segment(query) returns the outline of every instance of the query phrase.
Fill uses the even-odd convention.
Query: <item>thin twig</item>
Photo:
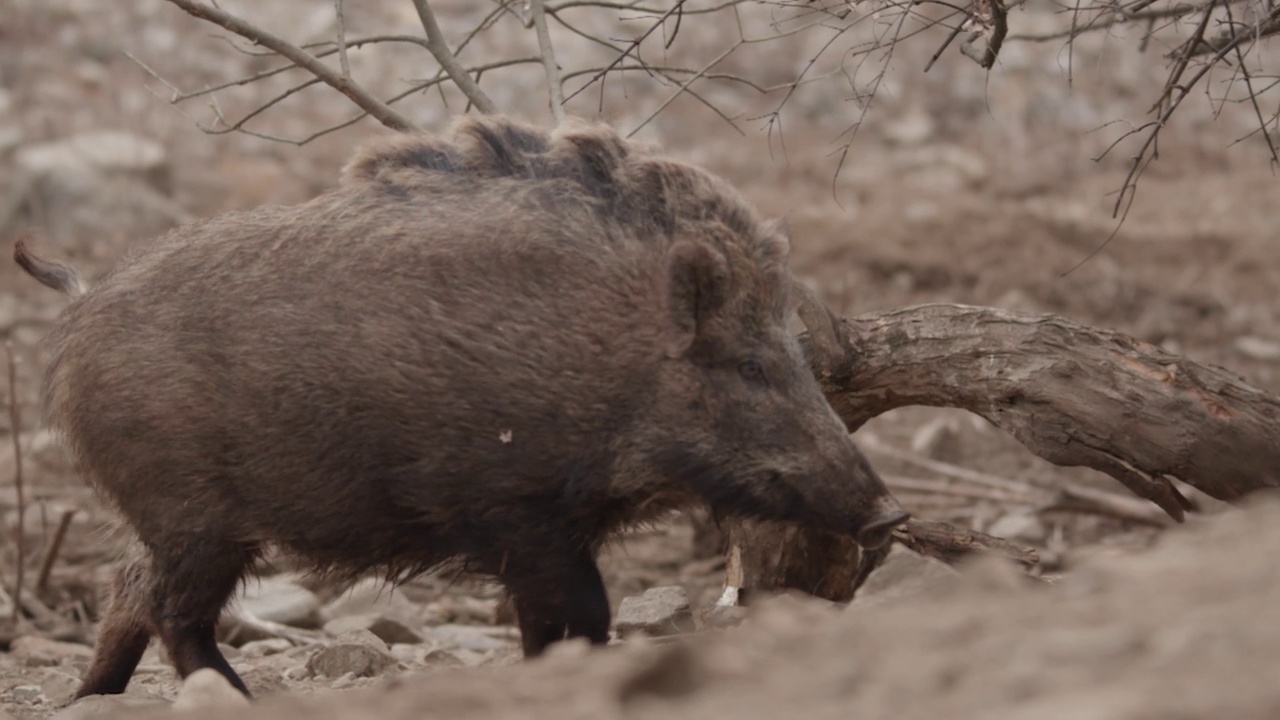
[[[530,15],[537,38],[546,74],[551,110],[557,124],[562,123],[565,119],[564,98],[559,66],[556,59],[547,23],[543,0],[529,0]]]
[[[1136,196],[1136,188],[1139,177],[1157,154],[1155,148],[1161,131],[1185,99],[1209,71],[1249,37],[1245,35],[1237,36],[1225,45],[1185,83],[1181,79],[1193,51],[1202,42],[1205,29],[1214,4],[1212,1],[1204,12],[1201,22],[1192,36],[1184,45],[1184,52],[1171,73],[1160,98],[1152,110],[1165,106],[1157,120],[1148,125],[1151,129],[1139,151],[1131,160],[1130,167],[1118,195],[1113,211],[1113,217],[1119,215],[1122,222],[1126,218]],[[1114,233],[1106,240],[1095,254],[1114,237]]]
[[[436,19],[426,0],[412,0],[427,36],[427,48],[459,89],[482,114],[498,114],[497,106],[473,79],[467,69],[461,64],[450,50]]]
[[[676,4],[656,19],[650,27],[638,37],[629,43],[623,51],[607,66],[593,77],[585,84],[573,92],[566,100],[571,100],[586,89],[605,76],[616,67],[624,62],[657,28],[662,27],[668,18],[680,11],[684,4],[685,0],[677,0]]]
[[[1261,131],[1268,148],[1273,165],[1280,165],[1280,156],[1270,134],[1267,130],[1267,122],[1258,103],[1258,94],[1254,88],[1251,74],[1246,63],[1244,53],[1237,43],[1235,50],[1239,68],[1245,84],[1247,96],[1252,106]],[[1275,25],[1280,29],[1280,8],[1273,12]],[[1233,22],[1230,3],[1226,8],[1228,21]]]
[[[888,488],[897,496],[901,493],[919,493],[950,496],[972,500],[988,500],[996,502],[1025,505],[1033,505],[1037,503],[1032,495],[1025,495],[991,489],[959,485],[943,480],[882,475],[882,479]]]
[[[43,595],[46,590],[52,568],[76,511],[75,509],[68,509],[63,511],[54,534],[44,554],[39,571],[36,586],[37,594]]]
[[[347,79],[351,79],[350,67],[347,49],[344,12],[344,0],[334,0],[336,21],[336,42],[342,76]]]
[[[942,475],[953,477],[984,486],[1022,495],[1036,492],[1035,486],[1025,482],[1016,481],[960,467],[952,464],[917,456],[890,446],[871,436],[859,436],[857,442],[863,448]]]
[[[1163,527],[1169,524],[1169,518],[1157,507],[1148,501],[1087,487],[1069,486],[1049,488],[1009,479],[918,456],[892,447],[871,436],[859,437],[858,442],[864,449],[943,475],[994,489],[1002,492],[983,494],[984,499],[1014,501],[1017,496],[1040,506],[1041,510],[1069,510],[1098,513],[1133,521]],[[915,490],[924,489],[919,481],[907,480],[903,486]],[[976,497],[981,494],[970,491],[956,491],[956,494],[969,494]],[[1011,497],[1001,497],[1001,493],[1010,493]]]
[[[21,426],[17,394],[16,368],[17,362],[14,352],[12,342],[7,340],[5,346],[8,367],[9,415],[14,456],[14,480],[17,502],[16,553],[17,551],[16,572],[13,593],[14,603],[11,621],[16,625],[20,616],[20,611],[25,561],[25,510],[26,506],[24,494],[23,462],[21,450],[20,430]]]
[[[393,130],[408,131],[417,129],[414,123],[373,96],[349,78],[341,76],[314,56],[289,42],[223,10],[195,0],[166,0],[194,17],[216,24],[255,43],[269,48],[312,74],[350,99],[363,110]]]
[[[1280,34],[1280,5],[1273,6],[1267,16],[1254,23],[1240,23],[1241,30],[1233,35],[1228,33],[1211,39],[1203,38],[1194,50],[1192,55],[1200,55],[1214,53],[1229,45],[1233,47],[1238,46],[1243,40],[1259,40],[1265,37]]]

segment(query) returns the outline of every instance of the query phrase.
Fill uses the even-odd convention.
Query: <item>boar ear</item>
[[[669,325],[665,341],[668,357],[680,357],[689,351],[707,319],[722,306],[726,298],[729,279],[727,262],[720,253],[703,243],[686,241],[675,244],[668,253],[665,298]]]

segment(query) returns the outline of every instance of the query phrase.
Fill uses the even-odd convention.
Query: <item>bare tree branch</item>
[[[344,0],[334,0],[335,6],[336,28],[336,37],[337,51],[339,56],[341,72],[344,78],[351,79],[351,74],[349,60],[347,52],[344,10]]]
[[[194,17],[216,24],[255,43],[267,47],[313,74],[323,82],[343,94],[363,110],[389,128],[404,131],[417,129],[412,122],[371,95],[348,77],[343,77],[312,55],[283,39],[278,37],[220,9],[195,0],[166,0]]]
[[[1223,48],[1228,46],[1237,47],[1244,41],[1251,40],[1259,40],[1265,37],[1280,34],[1280,5],[1276,5],[1270,9],[1270,13],[1257,24],[1237,23],[1231,22],[1227,24],[1235,31],[1227,31],[1222,34],[1211,39],[1203,39],[1193,51],[1193,55],[1201,55],[1219,52]]]
[[[1142,172],[1158,157],[1159,137],[1193,88],[1206,89],[1216,113],[1228,102],[1251,102],[1256,127],[1239,140],[1262,134],[1273,163],[1280,163],[1273,132],[1280,113],[1265,112],[1258,98],[1278,86],[1262,81],[1268,66],[1244,65],[1261,39],[1280,32],[1280,8],[1270,3],[1254,7],[1253,0],[1074,0],[1062,3],[1064,30],[1021,34],[1006,15],[1026,0],[876,0],[868,7],[843,0],[719,0],[703,3],[669,0],[526,0],[521,11],[513,0],[496,0],[482,18],[471,21],[465,35],[451,51],[428,0],[412,0],[426,35],[380,35],[346,38],[347,2],[335,0],[336,38],[295,47],[224,13],[207,0],[168,0],[188,12],[226,27],[236,35],[225,39],[239,52],[260,56],[282,55],[286,62],[248,76],[185,92],[151,72],[172,91],[171,103],[206,96],[299,69],[353,97],[362,112],[298,140],[279,137],[258,125],[263,112],[316,83],[299,81],[240,117],[225,117],[212,100],[219,123],[205,132],[239,132],[292,143],[306,142],[372,114],[390,127],[405,129],[384,112],[397,100],[434,88],[447,105],[440,79],[450,79],[480,113],[499,112],[479,81],[490,71],[525,63],[525,58],[484,58],[485,62],[465,62],[462,51],[477,37],[490,30],[509,13],[536,34],[550,108],[558,123],[565,116],[565,102],[598,84],[603,108],[606,78],[620,72],[626,96],[637,79],[671,89],[645,105],[631,134],[641,131],[683,95],[691,96],[740,134],[742,120],[761,121],[772,142],[776,134],[786,152],[782,113],[801,86],[842,74],[849,80],[850,123],[834,140],[835,176],[839,175],[858,132],[881,89],[897,46],[923,33],[938,31],[941,44],[925,66],[928,71],[951,45],[989,69],[998,59],[1002,42],[1066,41],[1068,84],[1073,81],[1077,38],[1135,23],[1141,47],[1152,37],[1182,36],[1169,60],[1169,73],[1153,110],[1155,118],[1123,134],[1103,155],[1131,142],[1140,143],[1112,211],[1124,223]],[[439,63],[439,70],[423,80],[408,80],[410,90],[380,101],[365,93],[369,106],[347,91],[360,91],[350,76],[349,52],[356,47],[403,42],[426,48]],[[754,71],[723,70],[750,45],[778,42],[804,32],[829,33],[787,79],[762,82]],[[781,97],[770,112],[749,117],[729,107],[712,90],[722,80]],[[617,13],[621,20],[644,23],[625,39],[616,40],[595,26],[576,21],[592,13]],[[580,40],[610,51],[609,58],[562,67],[570,43]],[[737,24],[737,37],[715,36],[720,46],[690,45],[688,38],[704,25],[732,28]],[[770,6],[769,32],[744,31],[743,19],[750,5]],[[548,15],[571,33],[553,47]],[[1232,69],[1224,83],[1210,83],[1212,68],[1221,65]],[[336,54],[339,69],[330,70],[320,59]],[[681,23],[694,19],[701,24],[681,33]],[[644,57],[656,50],[665,55],[660,63]],[[266,49],[260,53],[236,38],[244,38]]]
[[[614,68],[623,63],[631,54],[639,49],[640,45],[669,18],[681,9],[686,0],[676,0],[675,5],[658,17],[648,29],[634,40],[630,42],[612,63],[581,87],[568,96],[567,100],[571,100],[587,88],[603,78]]]
[[[1238,43],[1234,50],[1237,60],[1236,66],[1242,76],[1246,89],[1247,98],[1250,102],[1259,126],[1259,130],[1267,145],[1273,165],[1280,165],[1280,156],[1277,152],[1276,145],[1267,129],[1267,122],[1258,103],[1258,94],[1253,86],[1252,77],[1244,53]],[[1280,31],[1280,7],[1272,12],[1275,30]],[[1226,8],[1228,22],[1234,24],[1230,3]],[[1259,27],[1256,31],[1259,37],[1263,34],[1263,28]]]
[[[989,69],[993,66],[1007,34],[1008,28],[1006,9],[1002,0],[972,0],[972,14],[969,22],[976,28],[961,45],[961,52],[985,69]],[[976,41],[983,36],[987,37],[986,48],[976,47]]]
[[[551,111],[557,123],[563,122],[565,118],[564,99],[562,83],[560,76],[561,70],[555,56],[547,24],[543,0],[529,0],[530,13],[533,26],[535,30],[546,74]]]
[[[1263,488],[1280,487],[1280,446],[1275,436],[1280,400],[1222,369],[1201,365],[1117,332],[1084,326],[1058,316],[1016,313],[992,308],[933,304],[847,318],[841,324],[854,358],[843,372],[819,378],[829,401],[851,429],[892,408],[916,405],[967,409],[1006,431],[1034,453],[1057,465],[1090,467],[1112,476],[1139,496],[1150,500],[1178,520],[1189,505],[1168,478],[1177,478],[1217,499],[1231,500]]]
[[[436,19],[426,0],[412,0],[427,36],[427,48],[456,85],[482,114],[496,114],[498,110],[497,106],[479,86],[450,50]]]

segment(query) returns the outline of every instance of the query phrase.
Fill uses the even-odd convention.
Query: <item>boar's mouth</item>
[[[798,478],[790,478],[781,472],[769,471],[766,482],[774,489],[774,496],[782,501],[770,509],[787,515],[779,519],[812,523],[813,527],[852,537],[864,549],[879,549],[891,540],[894,530],[908,521],[910,516],[887,490],[872,495],[855,509],[849,510],[848,498],[807,497],[795,482]],[[836,508],[845,508],[843,513]],[[878,483],[879,478],[872,475]]]
[[[887,503],[883,500],[877,504],[881,507],[871,520],[864,522],[856,535],[856,542],[865,549],[876,549],[882,547],[889,542],[895,529],[903,525],[910,519],[910,515],[889,497]]]
[[[906,522],[911,516],[887,493],[867,499],[865,505],[852,512],[839,512],[836,508],[849,506],[848,501],[825,502],[801,490],[802,479],[776,469],[769,469],[754,473],[739,474],[718,467],[712,463],[678,452],[663,458],[662,464],[669,475],[687,483],[715,514],[794,523],[852,537],[862,547],[869,549],[883,547],[891,539],[894,529]]]

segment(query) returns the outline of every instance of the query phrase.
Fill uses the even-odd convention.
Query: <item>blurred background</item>
[[[831,2],[690,2],[639,45],[645,69],[627,63],[594,82],[590,80],[655,23],[655,12],[560,2],[549,24],[571,114],[604,120],[728,178],[766,212],[791,218],[795,269],[838,314],[850,315],[922,302],[956,302],[1055,314],[1118,330],[1196,360],[1229,368],[1262,389],[1280,391],[1280,193],[1258,116],[1275,114],[1276,95],[1261,94],[1260,110],[1243,101],[1230,67],[1209,74],[1161,132],[1158,159],[1141,175],[1132,207],[1122,226],[1111,214],[1143,135],[1121,136],[1152,119],[1171,61],[1199,17],[1154,25],[1097,14],[1109,26],[1066,42],[1076,14],[1046,0],[1031,0],[1008,10],[1009,38],[989,72],[959,52],[962,36],[933,59],[950,34],[947,6],[898,6]],[[31,228],[37,252],[69,260],[92,280],[136,244],[189,220],[226,210],[303,201],[332,186],[355,144],[388,131],[333,91],[296,69],[237,84],[281,66],[281,59],[161,0],[0,0],[0,236],[7,242]],[[13,343],[21,428],[0,416],[0,506],[11,529],[18,523],[10,435],[19,431],[26,453],[27,525],[33,564],[64,510],[77,510],[52,576],[49,604],[90,620],[97,614],[95,588],[117,549],[103,513],[42,427],[36,403],[41,366],[37,344],[65,302],[6,262],[0,263],[0,335]],[[976,416],[942,409],[905,408],[877,418],[858,435],[951,464],[1044,486],[1067,481],[1118,489],[1113,480],[1089,470],[1051,467]],[[538,122],[551,122],[536,38],[520,17],[524,8],[474,0],[432,2],[446,36],[467,66],[502,65],[482,72],[480,84],[503,112]],[[355,43],[362,38],[423,35],[410,0],[349,1],[343,22],[353,79],[380,98],[396,97],[438,76],[438,65],[424,48],[411,42]],[[907,496],[908,509],[982,530],[997,528],[1050,555],[1066,548],[1149,536],[1153,529],[1106,517],[1025,513],[997,502]],[[688,523],[676,520],[611,549],[603,564],[614,601],[658,584],[684,583],[698,600],[719,587],[716,560],[698,556]],[[221,0],[219,7],[297,45],[309,44],[334,67],[335,10],[332,2]],[[407,93],[394,107],[426,130],[441,129],[468,101],[448,83]],[[1277,83],[1276,49],[1263,44],[1250,57],[1260,90]],[[463,584],[450,591],[488,603],[476,622],[496,622],[491,590]],[[884,474],[920,473],[886,456],[868,455]],[[425,580],[420,598],[440,598],[441,587]],[[4,570],[11,583],[15,556],[6,544]],[[252,113],[239,132],[227,127]]]

